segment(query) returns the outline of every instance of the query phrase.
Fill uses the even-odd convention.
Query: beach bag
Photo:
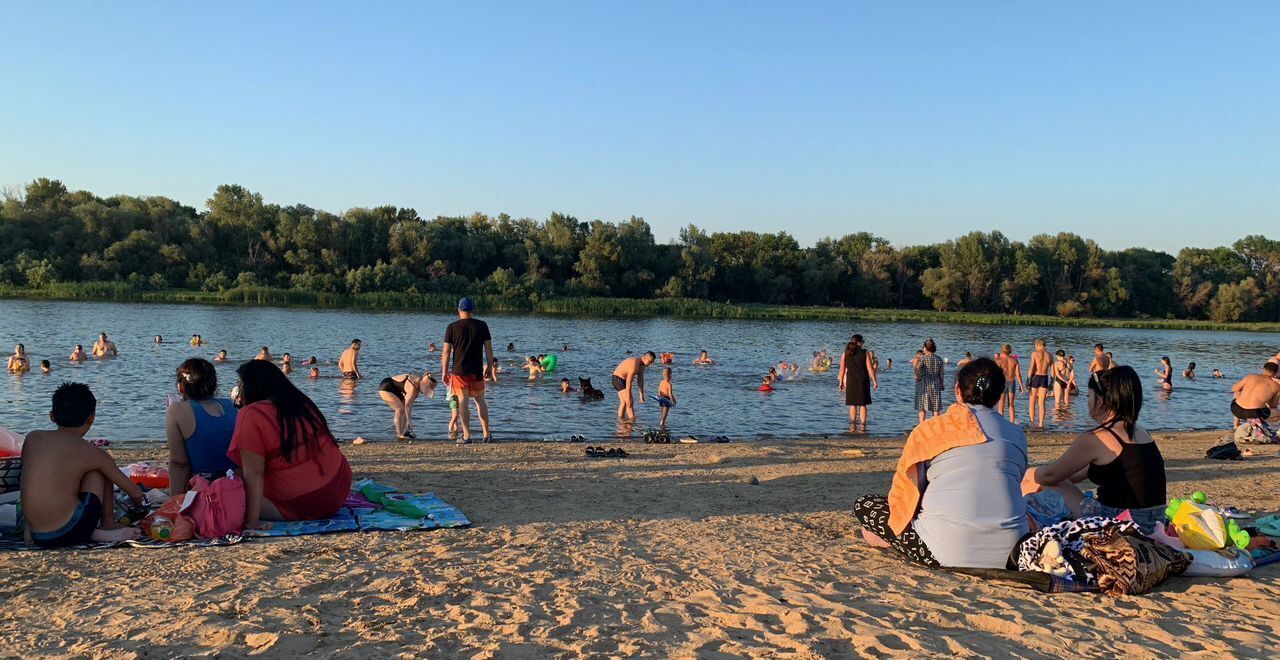
[[[1119,528],[1113,527],[1085,536],[1082,555],[1092,563],[1099,588],[1104,592],[1113,596],[1144,593],[1158,585],[1171,575],[1181,574],[1191,565],[1191,559],[1189,555],[1143,536],[1123,533]]]
[[[1197,503],[1191,500],[1183,500],[1170,519],[1180,539],[1188,550],[1217,550],[1226,547],[1231,541],[1225,520],[1219,512],[1209,506]]]
[[[1255,419],[1244,421],[1236,427],[1233,436],[1233,440],[1238,443],[1249,444],[1274,444],[1278,441],[1275,433],[1265,421]]]
[[[228,470],[228,476],[215,479],[211,482],[200,476],[192,477],[188,485],[196,494],[195,501],[187,513],[194,522],[197,534],[202,538],[215,538],[242,531],[246,507],[246,498],[243,480]]]
[[[1206,451],[1206,458],[1218,460],[1243,460],[1243,456],[1236,443],[1230,441],[1217,445]]]
[[[170,521],[170,530],[167,537],[163,539],[156,539],[171,542],[177,542],[190,540],[196,537],[195,528],[191,520],[183,512],[188,494],[171,496],[160,508],[144,517],[139,526],[144,534],[154,539],[152,528],[158,519],[166,519]]]

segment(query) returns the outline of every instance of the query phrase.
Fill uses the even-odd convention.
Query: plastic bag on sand
[[[1233,547],[1221,550],[1189,550],[1185,551],[1192,556],[1192,563],[1183,574],[1187,576],[1201,576],[1226,577],[1242,575],[1253,569],[1255,565],[1253,560],[1249,553]]]

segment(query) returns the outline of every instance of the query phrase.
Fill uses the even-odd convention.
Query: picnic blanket
[[[464,527],[472,524],[462,511],[444,501],[432,493],[417,494],[400,492],[366,478],[354,484],[343,508],[334,516],[328,519],[274,523],[270,530],[246,530],[240,534],[211,539],[197,539],[177,543],[144,539],[106,543],[92,543],[75,546],[66,549],[100,549],[125,547],[152,548],[199,547],[232,545],[251,538],[277,538],[332,533],[366,531],[412,531]],[[0,538],[0,551],[17,550],[36,550],[33,546],[26,545],[20,538]]]

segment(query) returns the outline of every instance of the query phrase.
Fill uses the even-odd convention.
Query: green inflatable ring
[[[554,372],[557,365],[558,360],[556,355],[547,355],[541,360],[540,364],[546,372]]]

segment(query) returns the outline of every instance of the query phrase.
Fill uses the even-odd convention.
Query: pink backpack
[[[190,489],[198,493],[194,502],[184,514],[190,517],[195,525],[198,536],[202,538],[215,538],[242,531],[246,506],[246,498],[243,480],[229,472],[228,476],[215,479],[212,483],[200,476],[192,477],[189,483]]]

